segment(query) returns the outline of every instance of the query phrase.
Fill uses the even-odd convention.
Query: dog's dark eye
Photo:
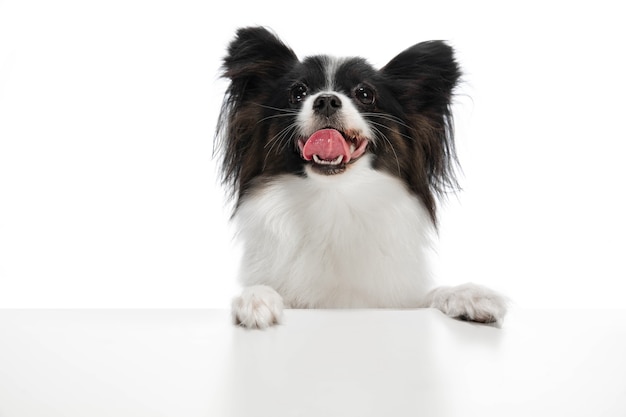
[[[354,95],[356,99],[360,101],[363,105],[372,105],[375,99],[374,92],[371,88],[364,86],[360,86],[355,89]]]
[[[301,84],[300,83],[293,86],[290,91],[290,101],[292,104],[296,104],[304,100],[307,94],[308,89],[305,84]]]

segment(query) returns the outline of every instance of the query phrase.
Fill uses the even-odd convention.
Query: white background
[[[227,226],[228,214],[212,154],[213,132],[225,84],[218,78],[220,59],[237,26],[260,24],[273,28],[298,54],[362,55],[379,67],[406,47],[427,39],[447,39],[456,49],[465,74],[455,107],[458,148],[463,168],[463,192],[449,200],[443,213],[435,268],[441,283],[476,282],[495,287],[523,307],[624,307],[624,254],[626,230],[624,193],[626,136],[623,125],[626,92],[623,14],[616,2],[448,2],[364,2],[240,2],[119,0],[105,1],[0,1],[0,307],[226,307],[236,290],[237,253]]]

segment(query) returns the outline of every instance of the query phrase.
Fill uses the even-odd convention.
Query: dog
[[[216,135],[216,150],[221,158],[222,179],[234,201],[233,220],[244,249],[239,273],[244,289],[232,302],[233,322],[248,328],[264,328],[281,323],[283,308],[435,308],[452,317],[480,323],[501,323],[507,311],[507,298],[483,286],[468,284],[452,287],[434,287],[428,267],[428,252],[437,228],[437,204],[446,193],[458,190],[451,101],[461,73],[452,48],[444,41],[426,41],[407,48],[378,70],[361,57],[339,58],[326,55],[309,56],[302,60],[271,31],[263,27],[240,28],[226,50],[221,75],[229,81],[219,117]]]

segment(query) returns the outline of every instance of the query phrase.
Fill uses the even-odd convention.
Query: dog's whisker
[[[412,137],[408,135],[404,134],[393,128],[381,123],[375,122],[371,120],[369,120],[370,125],[381,127],[386,129],[403,137],[412,141],[416,140]]]
[[[267,143],[264,147],[265,148],[266,148],[271,145],[273,147],[274,143],[282,138],[283,135],[291,129],[296,127],[295,123],[292,123],[287,126],[274,135]]]
[[[259,120],[257,123],[258,124],[265,121],[276,118],[287,117],[293,117],[293,114],[289,113],[290,114],[278,114],[267,116]]]
[[[297,127],[294,123],[294,131],[292,132],[291,133],[287,139],[288,140],[284,140],[282,146],[279,150],[281,152],[285,150],[290,143],[294,143],[295,145],[294,137],[295,139],[295,131]]]
[[[299,111],[296,109],[280,108],[262,104],[258,103],[251,103],[260,107],[285,113],[292,114],[297,114]]]
[[[283,152],[286,148],[289,143],[293,140],[294,136],[294,132],[297,128],[297,126],[294,122],[294,124],[290,125],[288,130],[285,130],[284,132],[278,140],[279,145],[277,151],[279,153]]]
[[[377,113],[367,112],[362,114],[365,117],[370,117],[368,118],[377,117],[383,119],[384,119],[395,122],[409,129],[412,129],[405,121],[398,117],[387,113]]]
[[[391,150],[394,155],[399,177],[401,174],[401,172],[399,160],[398,156],[392,143],[391,142],[383,132],[375,126],[372,126],[373,130],[378,134],[376,136],[384,140],[387,144]]]
[[[293,131],[298,128],[296,123],[291,123],[280,131],[270,139],[264,147],[266,150],[269,144],[270,146],[266,153],[263,165],[263,169],[265,169],[269,155],[271,154],[276,144],[279,144],[277,152],[280,153],[284,149],[285,145],[288,141],[282,140],[288,136],[292,139],[293,135],[289,133]]]
[[[259,120],[257,123],[258,124],[271,119],[285,117],[293,117],[298,114],[298,110],[293,109],[281,108],[265,105],[258,103],[252,103],[260,107],[278,112],[278,114],[269,115]]]

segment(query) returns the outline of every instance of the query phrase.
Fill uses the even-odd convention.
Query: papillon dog
[[[454,173],[456,166],[451,100],[461,74],[451,47],[441,41],[425,41],[406,49],[379,70],[360,57],[338,58],[321,54],[300,60],[290,48],[265,27],[239,28],[223,60],[223,77],[229,80],[217,127],[216,149],[221,155],[223,181],[232,192],[235,223],[243,251],[239,274],[244,290],[233,300],[232,311],[235,323],[250,328],[264,328],[280,322],[284,308],[437,308],[452,317],[483,323],[500,323],[506,312],[506,298],[487,288],[473,284],[434,288],[428,266],[428,252],[436,230],[438,201],[445,193],[458,188]]]

